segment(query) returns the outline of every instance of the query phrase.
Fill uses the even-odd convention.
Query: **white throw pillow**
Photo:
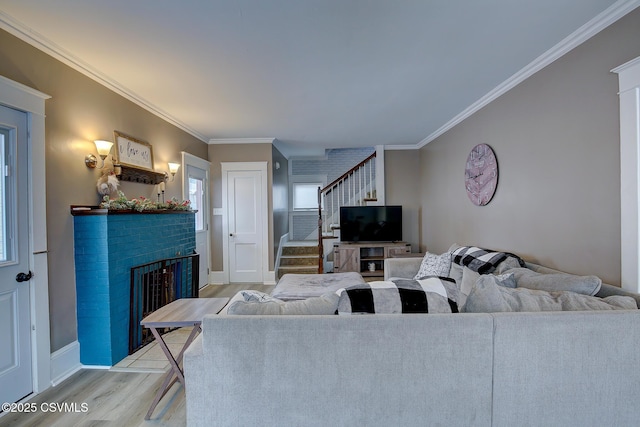
[[[418,280],[431,276],[444,277],[448,277],[451,266],[451,252],[446,252],[440,255],[438,255],[427,252],[422,261],[418,272],[413,279]]]

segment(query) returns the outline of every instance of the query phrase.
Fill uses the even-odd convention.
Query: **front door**
[[[27,117],[26,113],[0,106],[0,343],[0,402],[16,402],[33,391],[32,373],[30,324],[29,251],[28,235],[29,229],[28,199],[29,195],[28,182]]]
[[[188,190],[188,198],[191,202],[191,207],[197,211],[195,215],[195,223],[196,251],[199,255],[199,287],[202,288],[208,284],[209,266],[209,240],[208,205],[207,201],[208,187],[208,175],[206,170],[187,164],[186,171]]]
[[[266,201],[263,196],[263,173],[259,170],[229,170],[226,175],[227,183],[227,201],[229,264],[229,282],[263,282],[263,252],[267,249],[263,242],[263,218]]]

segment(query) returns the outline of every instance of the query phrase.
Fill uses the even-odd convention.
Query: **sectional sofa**
[[[205,317],[202,324],[203,332],[185,353],[187,426],[397,426],[636,426],[640,417],[640,309],[616,310],[427,314],[277,316],[255,315],[214,315]],[[386,277],[413,277],[420,266],[420,258],[399,258],[385,260]],[[598,296],[629,295],[640,302],[640,296],[603,283]],[[526,268],[547,274],[559,273],[527,262]]]

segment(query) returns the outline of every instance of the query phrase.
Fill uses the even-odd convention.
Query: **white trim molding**
[[[75,341],[51,354],[51,385],[56,386],[84,367],[80,362],[80,345],[78,341]]]
[[[206,229],[206,243],[207,259],[200,258],[200,267],[202,267],[202,263],[206,263],[207,272],[211,273],[212,258],[211,241],[213,217],[210,207],[211,205],[211,181],[210,174],[211,162],[186,152],[181,151],[181,164],[182,200],[189,199],[189,180],[188,173],[189,165],[205,171],[206,188],[204,204],[203,211],[204,225]],[[210,273],[207,276],[207,284],[211,283],[210,280]]]
[[[434,132],[418,143],[415,148],[421,148],[466,119],[540,70],[549,65],[576,47],[580,45],[607,27],[640,6],[640,0],[620,0],[579,28],[556,45],[510,77],[474,103],[458,114]],[[386,146],[387,149],[406,149],[406,146]]]
[[[261,211],[258,215],[262,221],[261,226],[262,252],[261,267],[262,282],[265,284],[275,284],[275,272],[269,270],[269,249],[268,192],[267,184],[268,178],[268,162],[259,161],[257,162],[221,162],[222,188],[222,209],[223,247],[223,269],[222,273],[223,283],[230,283],[229,258],[229,237],[228,176],[229,172],[240,171],[256,171],[260,172],[262,182],[261,185],[262,201],[260,209]]]
[[[28,132],[29,159],[28,183],[29,193],[29,244],[30,248],[29,265],[35,276],[30,280],[30,311],[32,326],[31,330],[33,387],[33,391],[39,393],[51,386],[51,366],[48,267],[46,224],[45,142],[45,101],[52,97],[34,89],[0,76],[0,104],[28,113]]]
[[[207,142],[212,145],[227,144],[262,144],[260,143],[269,144],[273,144],[276,139],[267,137],[265,138],[226,138],[218,139],[212,138]]]
[[[203,135],[183,122],[164,111],[122,85],[86,63],[50,40],[19,22],[6,13],[0,11],[0,28],[58,60],[84,75],[127,99],[137,105],[169,123],[188,133],[202,141],[207,143],[207,138]]]
[[[634,292],[640,292],[640,148],[640,57],[611,70],[618,75],[619,85],[620,119],[620,149],[621,215],[621,284],[624,289]]]

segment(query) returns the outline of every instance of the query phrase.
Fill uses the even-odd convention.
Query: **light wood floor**
[[[144,417],[163,379],[165,374],[112,372],[107,370],[82,369],[57,386],[53,387],[23,403],[37,407],[36,413],[0,413],[0,427],[46,426],[67,427],[112,426],[116,427],[163,426],[186,426],[186,409],[183,387],[177,382],[159,403],[150,421],[145,421]],[[268,293],[273,290],[273,286],[257,284],[237,284],[235,285],[207,286],[200,291],[200,297],[231,297],[242,289],[252,289]],[[41,410],[53,408],[55,403],[64,404],[72,411],[54,412]]]

